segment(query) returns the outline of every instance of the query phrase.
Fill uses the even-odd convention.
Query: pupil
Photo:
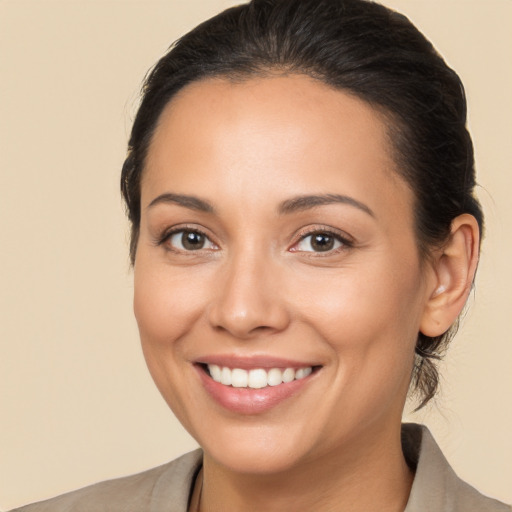
[[[317,251],[327,251],[332,249],[334,245],[334,237],[324,234],[317,234],[313,236],[311,244],[313,248]]]
[[[201,249],[204,245],[204,236],[199,233],[193,232],[185,232],[182,236],[182,244],[185,249],[192,250],[196,250]]]

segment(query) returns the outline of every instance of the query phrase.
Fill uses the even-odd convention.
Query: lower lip
[[[265,412],[275,407],[284,401],[292,397],[301,391],[303,387],[307,385],[316,372],[304,378],[285,383],[275,386],[268,386],[260,389],[246,388],[238,388],[224,385],[213,380],[202,367],[198,365],[196,367],[203,385],[212,398],[224,408],[236,413],[248,415],[252,415]]]

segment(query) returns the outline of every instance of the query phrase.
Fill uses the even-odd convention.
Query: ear
[[[463,309],[471,289],[478,262],[480,234],[477,221],[472,215],[464,214],[455,218],[452,223],[450,236],[446,244],[436,254],[432,264],[434,273],[428,292],[429,294],[420,325],[420,330],[425,336],[433,337],[441,335],[449,329]]]

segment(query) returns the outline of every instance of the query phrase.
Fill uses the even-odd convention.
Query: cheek
[[[206,301],[205,292],[208,287],[198,285],[193,271],[179,272],[157,263],[136,265],[134,284],[134,310],[141,336],[141,339],[145,353],[149,350],[153,351],[176,350],[181,338],[196,321],[204,309]]]
[[[197,287],[197,283],[191,276],[184,273],[170,271],[169,267],[154,262],[148,263],[136,263],[134,275],[134,311],[139,329],[142,348],[148,369],[158,389],[167,403],[189,432],[194,431],[189,421],[187,411],[191,404],[195,404],[196,398],[187,384],[191,369],[187,359],[186,335],[196,328],[198,319],[204,310],[205,304],[204,288]]]
[[[327,343],[341,369],[340,378],[348,380],[352,378],[359,383],[390,379],[397,373],[407,377],[412,369],[413,353],[421,316],[422,304],[421,272],[415,263],[396,263],[375,257],[373,262],[364,265],[365,272],[357,272],[348,268],[328,276],[324,282],[309,283],[304,281],[299,285],[309,291],[301,307],[307,323],[313,325]]]
[[[339,422],[348,416],[351,424],[365,425],[375,422],[380,423],[384,417],[400,417],[409,387],[414,360],[414,348],[417,335],[417,292],[409,279],[397,280],[382,275],[378,285],[374,280],[339,281],[339,291],[324,298],[310,301],[315,304],[315,309],[310,311],[310,317],[328,344],[333,356],[333,390],[339,391],[326,398],[335,418],[334,433],[340,428]]]
[[[418,315],[413,312],[420,309],[420,285],[419,274],[413,269],[402,268],[402,272],[396,274],[387,266],[373,268],[368,264],[362,272],[342,271],[327,276],[322,284],[317,279],[315,283],[300,282],[301,289],[307,288],[308,292],[303,303],[303,309],[319,320],[323,317],[323,328],[328,334],[327,338],[335,338],[349,332],[353,338],[364,338],[368,343],[372,342],[371,332],[386,331],[396,328],[405,334],[404,328],[418,324]]]

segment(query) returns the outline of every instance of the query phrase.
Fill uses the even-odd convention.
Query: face
[[[206,456],[232,470],[246,472],[277,472],[327,456],[336,456],[398,432],[413,363],[414,346],[427,297],[426,276],[419,259],[413,224],[413,194],[397,173],[382,117],[365,102],[302,75],[253,79],[237,84],[218,79],[195,83],[182,90],[164,110],[151,145],[142,182],[141,225],[135,265],[135,311],[147,364],[159,390],[179,419],[204,449]]]

